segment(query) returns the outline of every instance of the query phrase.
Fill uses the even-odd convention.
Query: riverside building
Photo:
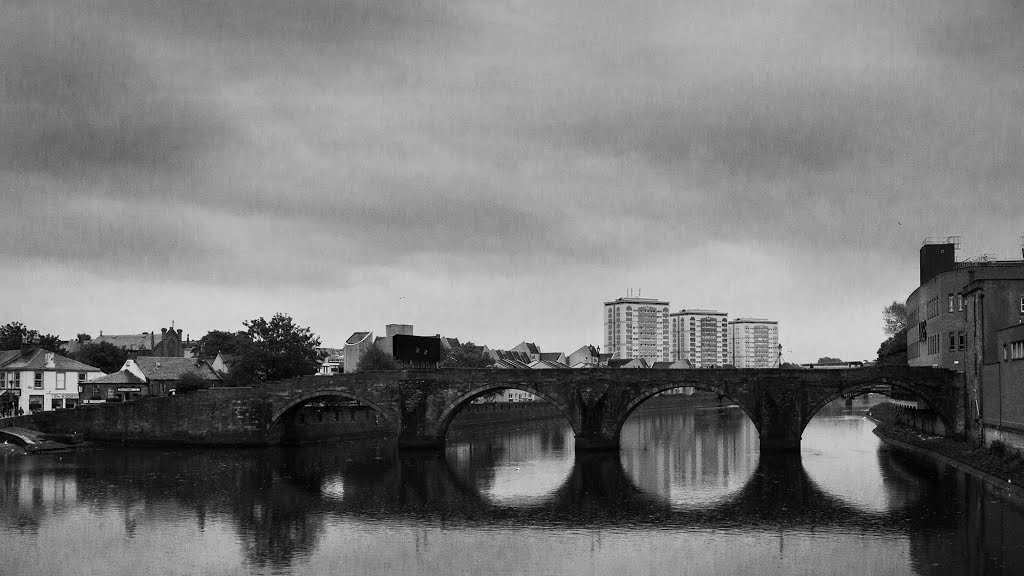
[[[643,358],[649,361],[666,361],[670,359],[670,342],[668,326],[669,318],[669,302],[651,298],[624,297],[604,303],[605,331],[605,350],[616,359],[636,359]]]

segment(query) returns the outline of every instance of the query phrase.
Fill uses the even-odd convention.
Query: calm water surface
[[[444,454],[396,455],[386,441],[265,450],[173,450],[105,449],[62,455],[26,456],[0,452],[0,575],[111,574],[525,574],[1024,574],[1023,509],[988,494],[980,482],[953,469],[886,450],[876,439],[862,405],[851,410],[832,404],[804,432],[802,454],[788,457],[760,456],[754,427],[738,408],[677,409],[634,413],[622,433],[623,450],[617,455],[575,457],[571,430],[554,421],[525,429],[455,435]]]

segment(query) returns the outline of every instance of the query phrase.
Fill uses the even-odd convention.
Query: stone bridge
[[[682,386],[715,392],[741,407],[759,432],[761,450],[798,450],[803,429],[823,406],[836,399],[886,389],[914,396],[931,408],[950,433],[962,434],[964,428],[963,393],[959,375],[949,370],[898,366],[827,370],[773,369],[620,370],[522,370],[454,369],[427,371],[381,371],[332,376],[310,376],[244,388],[227,388],[121,404],[89,406],[74,410],[7,419],[6,425],[18,425],[49,432],[77,432],[96,440],[144,443],[271,444],[279,442],[290,412],[312,402],[330,398],[352,399],[377,410],[404,447],[442,447],[450,424],[462,408],[480,396],[493,391],[512,388],[529,392],[556,407],[573,429],[578,451],[618,448],[620,430],[632,411],[654,395]]]

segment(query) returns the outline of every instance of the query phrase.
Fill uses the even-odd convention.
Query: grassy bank
[[[1024,455],[1009,448],[1001,442],[995,442],[989,447],[977,447],[953,438],[930,435],[896,423],[893,413],[896,409],[893,405],[886,403],[873,407],[868,414],[878,423],[875,433],[882,441],[892,440],[938,454],[964,465],[966,469],[1015,485],[1024,491]]]

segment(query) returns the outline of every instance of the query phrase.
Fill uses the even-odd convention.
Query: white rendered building
[[[670,344],[668,328],[669,302],[650,298],[623,297],[604,303],[605,351],[613,358],[644,358],[650,361],[668,361]]]
[[[671,361],[688,360],[696,368],[721,367],[731,362],[729,328],[727,313],[714,310],[692,309],[685,309],[670,314],[671,354]]]
[[[729,323],[731,331],[731,338],[732,364],[737,368],[779,368],[778,333],[778,322],[766,319],[752,318],[737,318]]]

